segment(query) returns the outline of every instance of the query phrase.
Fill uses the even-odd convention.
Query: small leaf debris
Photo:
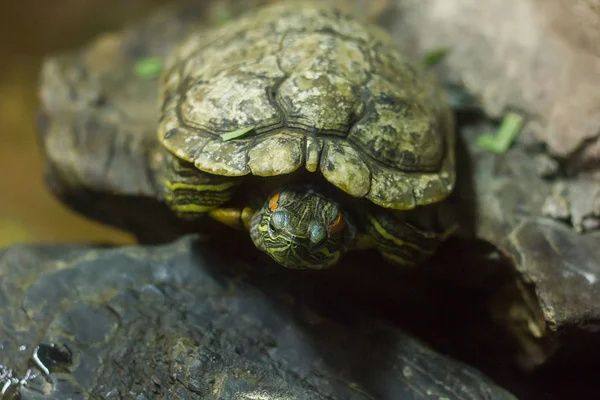
[[[449,49],[445,48],[434,49],[429,51],[425,53],[421,60],[422,65],[426,68],[430,68],[434,67],[443,61],[443,59],[449,54]]]
[[[220,136],[223,141],[227,141],[239,138],[245,135],[251,131],[255,129],[252,125],[251,127],[247,127],[238,129],[230,132],[225,133]]]
[[[163,64],[162,60],[155,58],[145,58],[136,62],[135,67],[135,73],[138,78],[145,79],[152,79],[157,78],[160,74],[163,68]]]
[[[478,137],[477,142],[478,146],[488,151],[500,154],[505,153],[519,133],[522,127],[523,119],[519,114],[510,111],[503,119],[501,125],[495,134],[483,134]]]

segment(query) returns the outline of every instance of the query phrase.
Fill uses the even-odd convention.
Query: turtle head
[[[343,211],[338,204],[320,194],[310,187],[286,188],[273,194],[253,217],[250,226],[250,230],[253,242],[261,250],[267,253],[276,261],[284,267],[296,269],[321,269],[333,266],[347,250],[354,237],[354,228]]]

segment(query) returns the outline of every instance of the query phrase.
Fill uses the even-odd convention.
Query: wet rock
[[[5,395],[15,392],[23,399],[39,399],[43,395],[56,399],[95,397],[109,398],[254,399],[418,399],[425,395],[435,398],[460,399],[514,399],[512,395],[469,366],[437,353],[408,334],[349,305],[339,304],[321,288],[287,271],[258,264],[249,264],[218,256],[195,236],[186,236],[171,244],[153,247],[101,248],[86,246],[17,246],[0,252],[1,298],[0,317],[0,387]]]

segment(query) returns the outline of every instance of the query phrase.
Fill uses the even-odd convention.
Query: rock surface
[[[524,349],[523,362],[530,368],[547,362],[555,356],[555,364],[568,362],[563,357],[571,359],[570,363],[595,362],[600,359],[600,336],[597,328],[600,321],[600,239],[600,231],[577,233],[570,224],[582,209],[573,198],[580,202],[591,201],[595,198],[582,188],[594,188],[588,182],[582,185],[581,181],[565,177],[553,183],[539,176],[535,149],[529,149],[522,143],[518,143],[505,154],[493,155],[476,146],[476,138],[480,133],[494,128],[484,123],[467,126],[461,132],[467,149],[473,179],[471,192],[457,193],[459,204],[472,211],[476,236],[493,244],[513,264],[519,300],[496,309],[501,323],[506,323],[521,341]],[[547,215],[549,199],[555,199],[558,185],[570,191],[570,198],[563,199],[564,221],[559,221]]]
[[[235,261],[214,252],[194,236],[186,236],[171,244],[153,247],[103,248],[88,246],[25,246],[9,248],[0,252],[0,389],[5,396],[18,393],[22,399],[40,399],[44,395],[57,399],[93,397],[97,398],[264,399],[419,399],[424,397],[451,399],[515,399],[512,395],[472,368],[437,353],[409,335],[336,300],[319,287],[289,271]]]

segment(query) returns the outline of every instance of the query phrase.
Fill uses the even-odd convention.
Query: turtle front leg
[[[381,253],[384,258],[396,265],[409,266],[418,264],[426,260],[433,255],[439,245],[451,234],[455,227],[445,228],[439,227],[435,218],[435,213],[430,213],[430,210],[409,211],[373,210],[363,214],[362,234],[358,235],[356,249],[374,248]]]
[[[246,207],[242,209],[236,208],[219,208],[209,211],[209,215],[216,220],[225,225],[238,229],[250,230],[250,224],[252,218],[256,212],[256,209],[250,207]]]
[[[165,150],[161,153],[160,176],[164,200],[171,209],[180,217],[186,219],[196,219],[206,215],[230,200],[236,187],[240,183],[240,179],[235,177],[219,176],[203,172],[195,168],[193,164],[180,160]]]

